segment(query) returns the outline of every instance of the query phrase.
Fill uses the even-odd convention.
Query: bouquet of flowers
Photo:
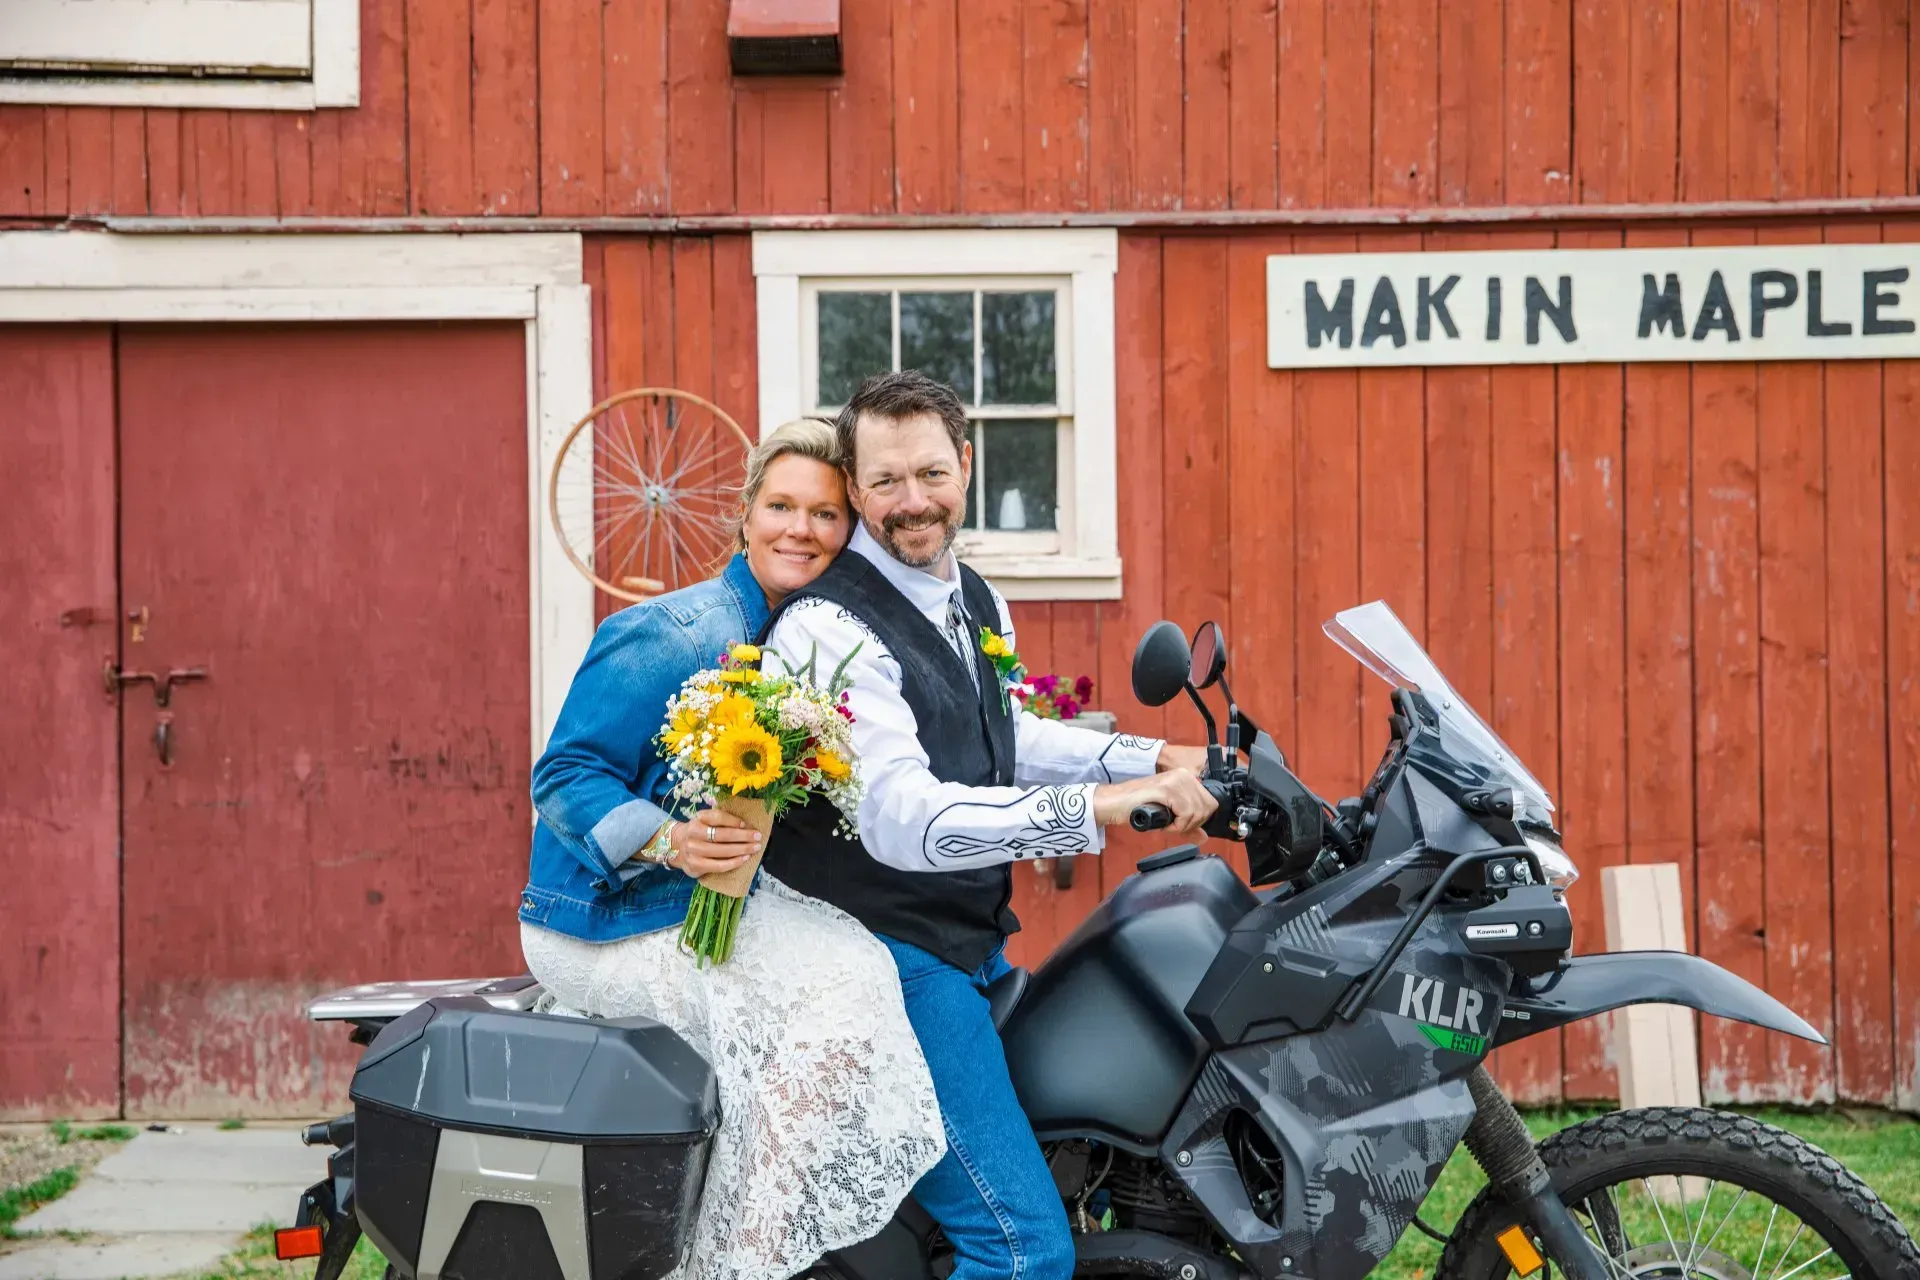
[[[722,656],[718,667],[694,673],[667,705],[667,719],[657,738],[675,779],[673,798],[687,805],[710,804],[745,820],[764,836],[782,812],[819,794],[840,809],[837,830],[849,839],[857,836],[856,816],[863,789],[853,751],[845,660],[824,685],[814,682],[812,661],[803,670],[766,678],[759,669],[761,649],[741,643]],[[704,962],[723,963],[731,954],[744,900],[761,861],[759,854],[735,870],[702,877],[694,892],[680,939],[683,946]]]

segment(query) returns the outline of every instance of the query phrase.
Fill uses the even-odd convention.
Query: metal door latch
[[[204,667],[168,670],[164,676],[151,672],[120,669],[110,657],[103,664],[103,686],[110,696],[131,685],[143,683],[153,686],[156,707],[163,708],[169,707],[173,687],[178,684],[208,679],[208,670]]]
[[[153,739],[160,764],[165,768],[172,764],[171,729],[173,714],[170,708],[171,695],[175,685],[209,679],[206,667],[179,668],[171,669],[162,675],[147,671],[121,670],[110,656],[103,663],[102,676],[104,688],[110,698],[131,685],[146,683],[153,688],[157,716]]]

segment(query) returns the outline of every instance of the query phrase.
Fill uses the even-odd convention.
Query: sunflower
[[[729,692],[718,701],[708,714],[708,723],[716,729],[732,725],[755,722],[756,710],[752,700],[740,694]]]
[[[831,781],[841,781],[850,776],[851,770],[849,764],[833,753],[823,750],[817,753],[817,769],[820,774]]]
[[[783,763],[779,742],[755,722],[728,725],[721,731],[711,750],[714,779],[721,787],[738,794],[775,783],[781,775]]]

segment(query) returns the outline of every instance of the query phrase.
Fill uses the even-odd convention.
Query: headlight
[[[1526,845],[1537,857],[1547,882],[1555,890],[1564,893],[1580,876],[1579,869],[1570,857],[1558,846],[1538,836],[1527,834],[1524,838]]]

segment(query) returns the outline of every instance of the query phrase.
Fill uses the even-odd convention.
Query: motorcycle
[[[1740,1115],[1693,1108],[1645,1108],[1588,1119],[1537,1144],[1484,1065],[1492,1049],[1630,1004],[1666,1002],[1824,1044],[1818,1031],[1764,992],[1696,955],[1658,952],[1575,955],[1566,894],[1579,874],[1554,827],[1550,795],[1455,690],[1386,604],[1343,611],[1324,631],[1393,688],[1389,746],[1361,795],[1328,805],[1303,785],[1273,740],[1232,700],[1221,628],[1155,624],[1139,642],[1131,676],[1136,697],[1155,707],[1187,694],[1207,726],[1206,787],[1220,803],[1205,833],[1245,845],[1251,883],[1191,843],[1148,856],[1035,972],[1011,971],[988,992],[1014,1084],[1052,1171],[1077,1244],[1076,1276],[1148,1276],[1200,1280],[1360,1280],[1414,1227],[1442,1241],[1441,1280],[1481,1280],[1553,1269],[1574,1280],[1759,1280],[1920,1277],[1920,1252],[1892,1213],[1846,1169],[1794,1135]],[[363,1231],[388,1261],[389,1280],[652,1280],[683,1260],[718,1111],[712,1072],[682,1039],[648,1019],[596,1020],[537,1013],[541,988],[526,975],[508,980],[356,987],[313,1002],[310,1017],[347,1022],[367,1050],[353,1077],[354,1112],[308,1130],[307,1141],[332,1146],[328,1178],[306,1192],[282,1256],[320,1256],[317,1280],[339,1276]],[[947,1275],[952,1257],[933,1221],[909,1198],[877,1237],[817,1262],[815,1280],[907,1280]],[[1446,1233],[1418,1216],[1444,1165],[1463,1143],[1488,1182]],[[1165,809],[1143,804],[1130,819],[1143,832],[1169,823]],[[1225,698],[1224,735],[1200,693],[1218,684]]]

